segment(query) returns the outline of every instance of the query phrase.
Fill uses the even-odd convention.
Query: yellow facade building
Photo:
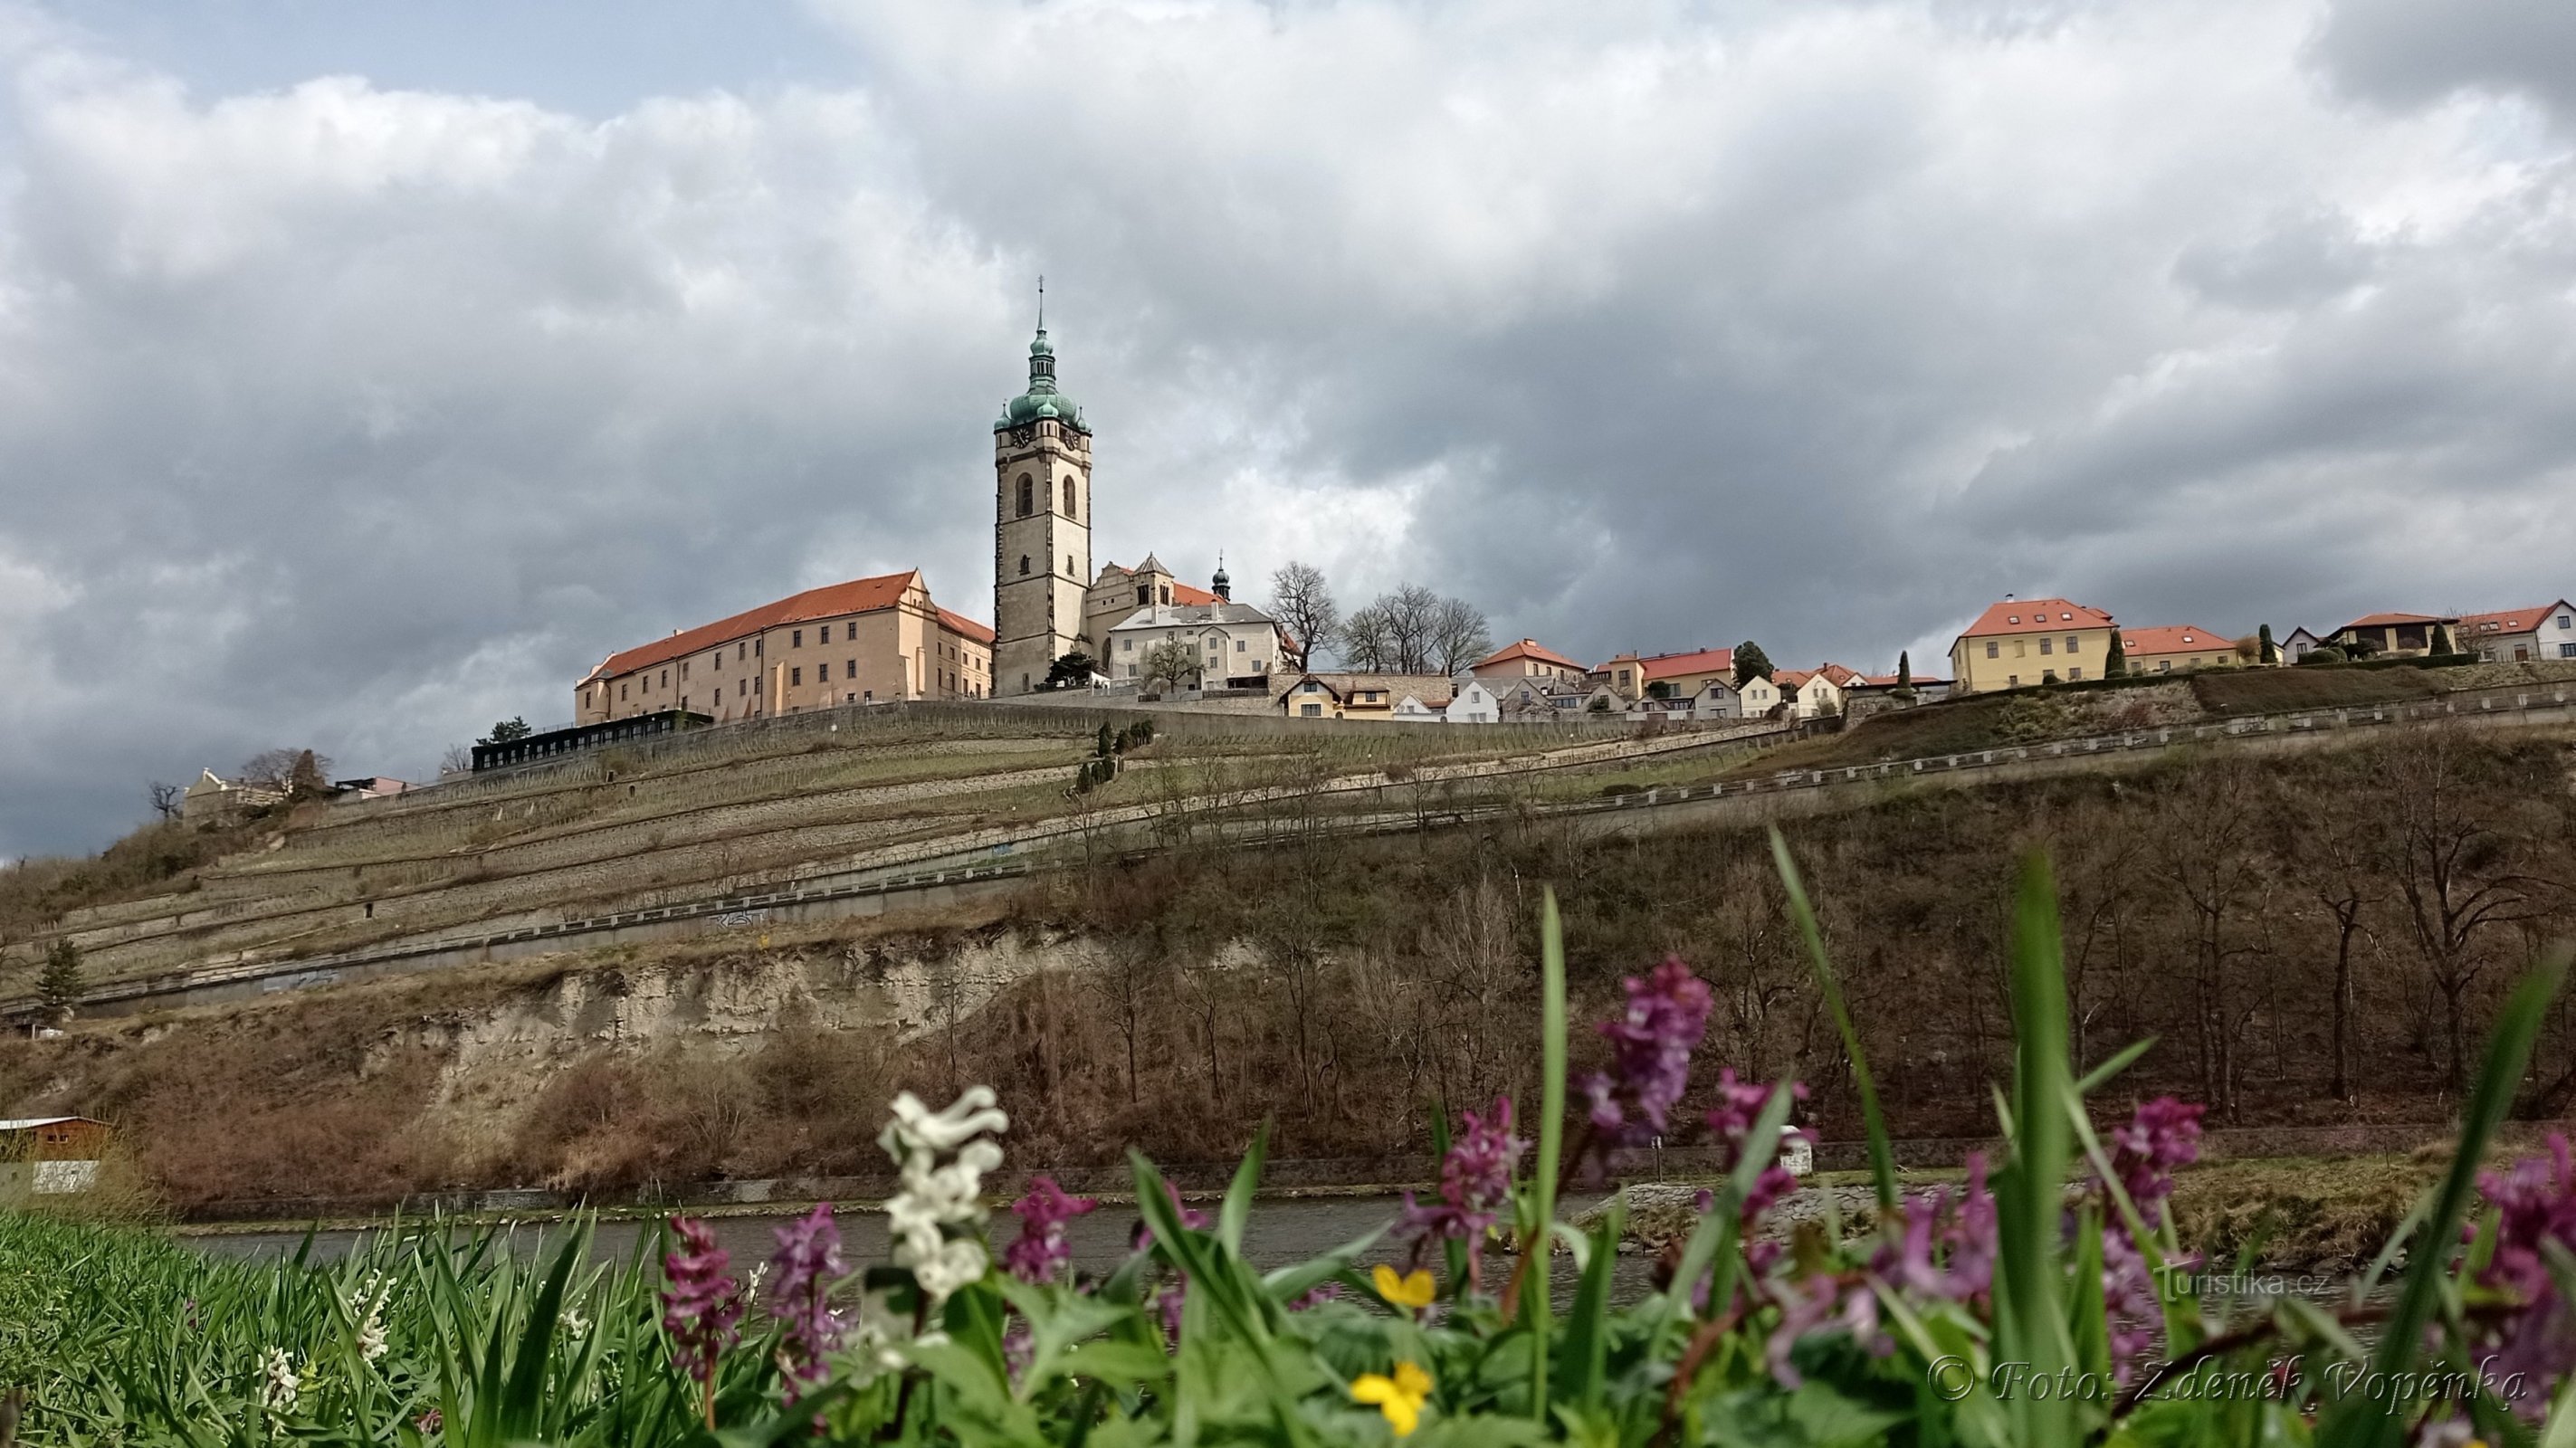
[[[2023,600],[2007,599],[1992,606],[1954,640],[1950,653],[1954,694],[1959,695],[2030,686],[2048,682],[2103,678],[2115,621],[2108,613],[2061,598]]]

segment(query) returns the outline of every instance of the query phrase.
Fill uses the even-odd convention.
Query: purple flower
[[[2552,1381],[2568,1362],[2576,1362],[2576,1310],[2560,1297],[2543,1255],[2544,1243],[2553,1240],[2576,1251],[2576,1169],[2566,1137],[2554,1132],[2548,1139],[2548,1155],[2518,1162],[2508,1173],[2481,1173],[2478,1186],[2498,1212],[2494,1255],[2478,1279],[2480,1285],[2512,1295],[2523,1307],[2499,1326],[2492,1370],[2498,1376],[2525,1372],[2534,1383]],[[2533,1414],[2546,1407],[2547,1394],[2534,1392],[2516,1406]]]
[[[2137,1210],[2141,1221],[2150,1228],[2161,1224],[2164,1202],[2171,1196],[2173,1169],[2198,1161],[2203,1106],[2163,1096],[2138,1105],[2130,1122],[2109,1132],[2112,1168]]]
[[[1894,1351],[1894,1342],[1881,1328],[1876,1292],[1866,1279],[1818,1273],[1800,1282],[1784,1282],[1771,1289],[1782,1314],[1766,1344],[1765,1360],[1776,1382],[1795,1390],[1804,1380],[1789,1359],[1798,1339],[1826,1327],[1840,1327],[1872,1356],[1885,1357]]]
[[[1292,1312],[1310,1311],[1326,1302],[1338,1299],[1344,1290],[1338,1282],[1325,1281],[1289,1302],[1286,1307]]]
[[[1020,1235],[1004,1250],[1003,1261],[1006,1269],[1025,1282],[1040,1283],[1055,1279],[1071,1258],[1065,1225],[1098,1207],[1097,1199],[1067,1195],[1049,1175],[1037,1175],[1031,1179],[1028,1192],[1009,1209],[1022,1220]]]
[[[2111,1170],[2149,1232],[2161,1224],[2173,1188],[2172,1171],[2198,1160],[2203,1106],[2164,1095],[2138,1105],[2129,1122],[2108,1132]],[[2105,1202],[2102,1289],[2109,1318],[2109,1343],[2117,1382],[2127,1383],[2139,1361],[2156,1346],[2162,1325],[2162,1308],[2149,1265],[2149,1246],[2132,1238],[2126,1220]]]
[[[769,1312],[784,1324],[780,1357],[783,1372],[797,1393],[830,1376],[822,1358],[839,1345],[846,1329],[828,1303],[831,1290],[848,1273],[841,1254],[841,1238],[829,1203],[821,1203],[809,1214],[776,1229],[778,1247],[771,1266],[777,1277],[769,1297]]]
[[[1407,1191],[1400,1229],[1420,1240],[1461,1239],[1470,1245],[1471,1263],[1487,1232],[1508,1202],[1517,1162],[1529,1144],[1511,1133],[1513,1106],[1509,1096],[1497,1096],[1489,1120],[1470,1110],[1460,1113],[1461,1127],[1443,1160],[1438,1200],[1426,1206]]]
[[[708,1420],[712,1423],[714,1370],[723,1352],[734,1344],[744,1304],[740,1285],[726,1271],[730,1255],[718,1245],[712,1229],[702,1220],[676,1216],[669,1224],[680,1242],[665,1256],[666,1285],[662,1293],[665,1330],[671,1338],[675,1365],[700,1386]]]
[[[1997,1250],[1998,1210],[1987,1185],[1987,1167],[1982,1153],[1971,1153],[1967,1163],[1968,1178],[1964,1190],[1955,1195],[1946,1187],[1913,1198],[1899,1206],[1905,1230],[1897,1240],[1882,1247],[1873,1262],[1873,1272],[1898,1287],[1921,1298],[1979,1304],[1989,1299]]]
[[[1629,977],[1624,983],[1629,999],[1622,1015],[1597,1027],[1611,1049],[1611,1066],[1582,1083],[1590,1102],[1589,1119],[1607,1145],[1635,1145],[1666,1130],[1668,1113],[1686,1091],[1691,1053],[1702,1041],[1712,1002],[1711,990],[1677,957],[1669,957],[1648,977]]]
[[[1705,1114],[1709,1130],[1723,1147],[1721,1171],[1732,1172],[1744,1155],[1751,1132],[1774,1088],[1755,1081],[1739,1081],[1731,1068],[1723,1068],[1718,1085],[1719,1104]],[[1750,1225],[1782,1197],[1796,1190],[1796,1176],[1774,1160],[1758,1177],[1744,1204],[1743,1220]],[[1804,1100],[1809,1092],[1803,1083],[1791,1083],[1792,1099]],[[1795,1127],[1784,1127],[1779,1138],[1783,1145],[1801,1134]]]
[[[1211,1220],[1205,1213],[1189,1207],[1184,1203],[1177,1187],[1167,1178],[1163,1184],[1167,1198],[1185,1228],[1192,1230],[1204,1230]],[[1131,1233],[1131,1250],[1142,1250],[1151,1243],[1153,1236],[1150,1226],[1140,1218]]]

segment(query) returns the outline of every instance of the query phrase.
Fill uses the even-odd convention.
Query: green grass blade
[[[1270,1124],[1266,1119],[1258,1130],[1230,1183],[1221,1205],[1218,1220],[1218,1238],[1230,1252],[1240,1254],[1242,1239],[1265,1159]]]
[[[1873,1182],[1882,1222],[1892,1219],[1899,1199],[1891,1141],[1866,1056],[1822,941],[1820,928],[1783,835],[1775,825],[1770,831],[1771,850],[1822,997],[1841,1037],[1862,1109],[1869,1146]]]
[[[1562,1399],[1580,1412],[1599,1408],[1604,1386],[1609,1330],[1609,1297],[1625,1215],[1624,1191],[1609,1202],[1593,1238],[1567,1326],[1565,1357],[1567,1373]]]
[[[2147,1037],[2131,1044],[2097,1066],[2076,1083],[2076,1091],[2079,1096],[2089,1096],[2127,1069],[2156,1044],[2156,1037]]]
[[[2567,946],[2553,949],[2517,986],[2500,1013],[2483,1066],[2468,1099],[2452,1161],[2439,1190],[2410,1247],[2407,1274],[2371,1364],[2383,1382],[2408,1368],[2420,1352],[2423,1331],[2436,1305],[2484,1154],[2510,1106],[2547,1012],[2563,982],[2570,958]],[[2318,1437],[2319,1448],[2385,1448],[2398,1442],[2405,1423],[2400,1415],[2408,1406],[2382,1396],[2356,1395],[2336,1403]]]
[[[2074,1349],[2063,1310],[2060,1226],[2070,1149],[2070,1128],[2062,1101],[2071,1088],[2062,956],[2052,872],[2044,855],[2033,853],[2024,864],[2016,905],[2010,963],[2016,1046],[2011,1167],[1996,1192],[1999,1218],[1996,1307],[2001,1355],[2029,1364],[2034,1377],[2052,1378],[2074,1365]],[[2017,1438],[2029,1448],[2048,1448],[2077,1441],[2069,1402],[2062,1398],[2025,1396],[2010,1403]]]
[[[1545,1426],[1551,1419],[1548,1380],[1551,1336],[1551,1242],[1558,1185],[1566,1095],[1568,1015],[1561,921],[1558,903],[1551,887],[1544,892],[1542,910],[1542,1095],[1537,1162],[1533,1182],[1533,1220],[1525,1249],[1533,1253],[1526,1279],[1524,1319],[1531,1334],[1531,1409],[1534,1420]]]

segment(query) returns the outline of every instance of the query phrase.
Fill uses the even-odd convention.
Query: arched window
[[[1065,565],[1065,574],[1070,577],[1077,576],[1073,555],[1067,554]]]
[[[1033,481],[1031,476],[1024,473],[1018,478],[1018,516],[1025,517],[1031,515],[1034,506]]]
[[[1019,575],[1028,576],[1031,570],[1031,561],[1029,555],[1021,555],[1019,562]]]
[[[1068,475],[1062,482],[1063,505],[1062,510],[1064,515],[1069,519],[1077,517],[1075,481]]]

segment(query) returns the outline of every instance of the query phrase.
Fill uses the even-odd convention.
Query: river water
[[[1243,1240],[1246,1260],[1264,1271],[1318,1257],[1393,1222],[1401,1200],[1369,1196],[1274,1199],[1255,1202]],[[1076,1270],[1105,1274],[1125,1260],[1137,1217],[1131,1206],[1107,1204],[1069,1224],[1068,1235]],[[716,1216],[709,1221],[739,1273],[768,1258],[776,1246],[776,1231],[788,1214]],[[202,1250],[221,1255],[272,1256],[290,1254],[306,1239],[303,1230],[199,1235],[186,1239]],[[871,1207],[839,1211],[847,1260],[854,1266],[884,1261],[887,1235],[885,1214]],[[604,1260],[623,1259],[655,1225],[651,1220],[611,1220],[595,1225],[592,1256]],[[1652,1258],[1635,1252],[1621,1255],[1613,1274],[1614,1297],[1623,1303],[1640,1299],[1651,1290]],[[527,1222],[512,1227],[509,1238],[520,1252],[534,1254],[563,1239],[561,1222]],[[335,1229],[313,1233],[313,1256],[335,1261],[358,1244],[372,1229]],[[1363,1266],[1379,1262],[1402,1264],[1406,1249],[1382,1241],[1359,1259]],[[1556,1263],[1555,1297],[1570,1301],[1574,1273],[1561,1255]],[[991,1227],[998,1246],[1016,1232],[1016,1221],[997,1210]],[[1487,1256],[1488,1272],[1508,1271],[1498,1255]],[[1569,1214],[1591,1203],[1587,1197],[1566,1202]],[[1190,1204],[1213,1215],[1215,1202]]]

